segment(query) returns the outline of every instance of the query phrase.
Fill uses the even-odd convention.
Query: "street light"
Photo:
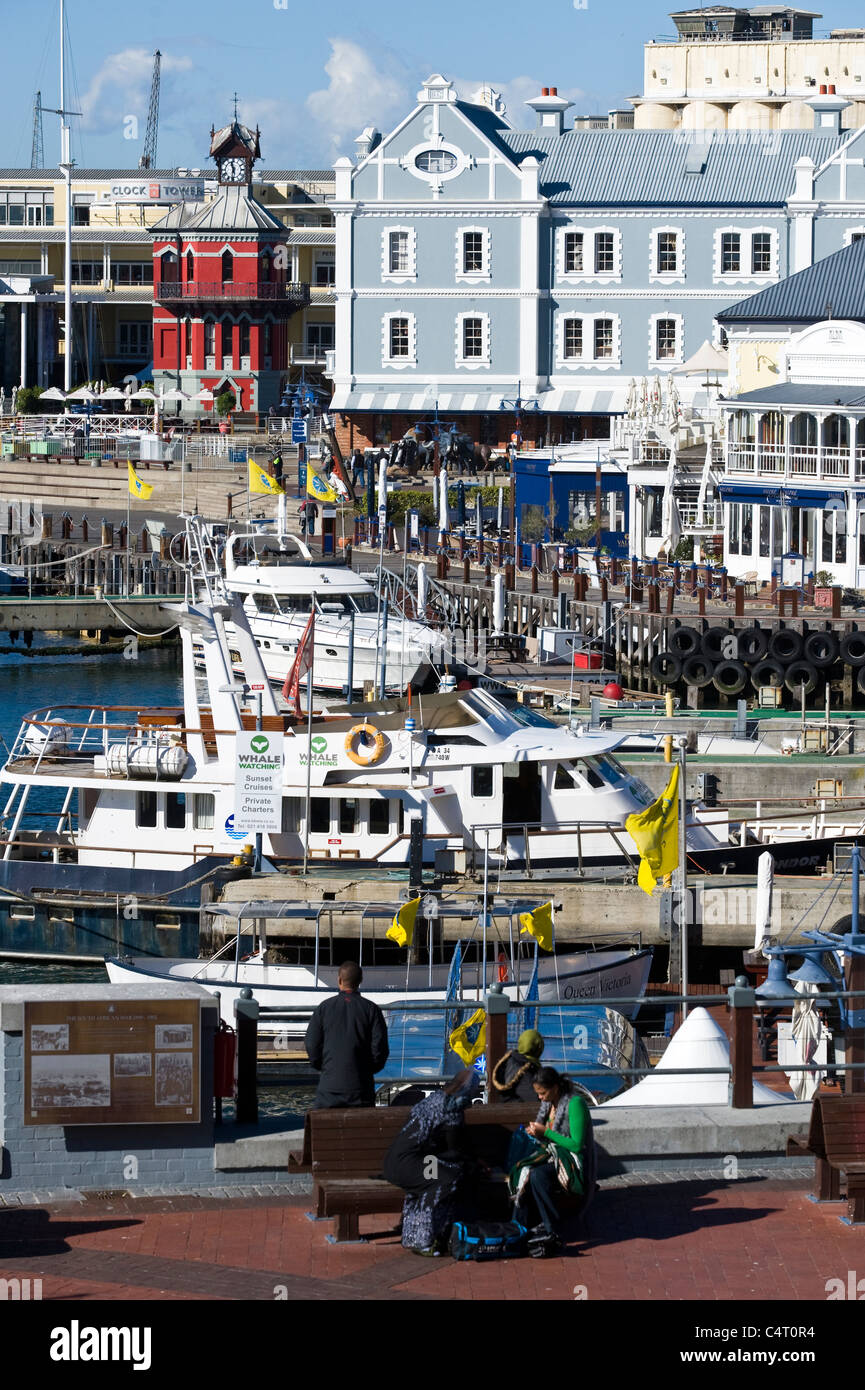
[[[499,408],[500,412],[513,411],[515,415],[515,429],[507,448],[510,464],[510,519],[511,537],[514,550],[514,559],[516,562],[517,548],[516,505],[515,473],[516,469],[516,456],[522,446],[522,410],[530,410],[537,414],[541,409],[537,398],[524,400],[521,395],[521,383],[518,383],[518,393],[516,398],[501,398]]]

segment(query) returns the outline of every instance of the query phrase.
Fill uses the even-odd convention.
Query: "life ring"
[[[352,727],[345,738],[345,751],[353,762],[364,767],[372,765],[379,761],[384,754],[386,742],[385,736],[376,728],[365,721]],[[355,750],[354,743],[356,738],[368,741],[372,738],[373,746],[371,752],[366,756]]]

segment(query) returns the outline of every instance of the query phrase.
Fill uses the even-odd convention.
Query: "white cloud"
[[[378,48],[374,57],[350,39],[336,38],[330,40],[331,55],[324,68],[329,78],[328,87],[311,92],[306,100],[306,109],[318,124],[334,155],[345,154],[354,155],[354,139],[366,125],[375,124],[385,132],[414,107],[413,96],[420,83],[411,77],[403,61],[390,50]]]
[[[153,53],[144,49],[126,49],[107,56],[94,76],[82,98],[83,128],[95,132],[109,132],[123,123],[125,116],[134,115],[139,119],[142,139],[147,118],[153,66]],[[162,80],[160,98],[160,111],[174,109],[181,103],[165,84],[165,75],[189,70],[194,66],[191,59],[163,54],[161,60]]]

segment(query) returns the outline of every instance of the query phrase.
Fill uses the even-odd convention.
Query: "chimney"
[[[380,143],[382,138],[380,132],[373,126],[367,126],[355,140],[358,161],[366,158]]]
[[[529,107],[535,111],[537,119],[536,126],[538,133],[546,135],[562,135],[564,131],[564,114],[574,104],[564,98],[558,96],[557,87],[544,87],[539,97],[525,102]]]
[[[805,99],[805,103],[811,107],[814,113],[814,129],[822,133],[833,135],[840,135],[842,130],[842,113],[850,106],[850,102],[844,97],[837,95],[835,84],[821,84],[818,94]]]

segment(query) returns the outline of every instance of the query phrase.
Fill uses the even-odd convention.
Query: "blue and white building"
[[[520,438],[530,445],[609,437],[611,416],[625,411],[630,379],[674,374],[706,339],[722,342],[718,311],[828,254],[865,229],[865,133],[841,131],[842,97],[815,96],[813,131],[630,131],[565,129],[567,102],[552,87],[527,104],[536,120],[532,130],[516,130],[489,88],[463,100],[448,79],[436,74],[423,83],[415,108],[384,138],[369,127],[358,140],[359,158],[336,163],[336,336],[333,403],[345,443],[378,444],[399,437],[418,422],[438,418],[495,447],[509,442],[515,430],[515,402],[521,402]],[[699,383],[684,377],[677,383],[685,406],[699,400]]]

